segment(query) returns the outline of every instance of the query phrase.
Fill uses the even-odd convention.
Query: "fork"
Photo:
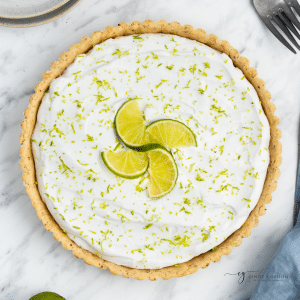
[[[296,12],[300,18],[300,6],[297,0],[253,0],[254,5],[260,17],[267,27],[275,36],[275,37],[291,51],[296,54],[295,50],[278,30],[277,28],[281,29],[281,30],[295,47],[300,51],[300,47],[291,33],[300,40],[300,35],[297,29],[300,31],[300,23],[297,18],[295,12]],[[294,10],[293,12],[292,7]]]

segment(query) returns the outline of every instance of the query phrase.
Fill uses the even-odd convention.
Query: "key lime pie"
[[[108,268],[114,274],[141,279],[168,278],[190,274],[214,261],[218,261],[223,254],[229,254],[233,246],[239,246],[242,238],[248,236],[252,227],[258,225],[258,216],[265,212],[264,204],[271,202],[271,192],[275,189],[281,160],[280,132],[276,127],[279,121],[274,115],[274,106],[269,102],[270,94],[265,90],[263,81],[257,78],[256,71],[249,67],[248,61],[227,43],[190,26],[181,26],[175,22],[171,23],[146,21],[110,27],[83,40],[61,56],[59,61],[52,64],[50,72],[46,72],[31,98],[22,126],[21,147],[23,179],[34,206],[44,225],[65,248],[73,250],[74,255],[100,268]]]

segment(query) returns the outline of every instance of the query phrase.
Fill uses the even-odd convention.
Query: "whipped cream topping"
[[[39,191],[51,214],[67,235],[78,245],[107,260],[127,267],[156,269],[185,262],[200,254],[216,247],[243,224],[257,203],[262,190],[269,161],[269,150],[270,128],[256,92],[240,70],[235,67],[228,56],[193,40],[171,35],[153,34],[144,34],[110,39],[94,47],[89,53],[78,56],[62,75],[53,81],[41,104],[32,140]],[[147,192],[148,174],[133,180],[124,179],[114,175],[105,168],[100,156],[101,151],[114,149],[119,142],[114,131],[113,121],[118,108],[128,99],[137,99],[148,124],[156,120],[168,118],[183,122],[195,133],[198,146],[172,150],[179,172],[176,185],[170,193],[157,200],[150,199]]]

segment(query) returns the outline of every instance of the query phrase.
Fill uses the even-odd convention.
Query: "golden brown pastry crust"
[[[156,280],[160,277],[166,279],[188,275],[194,273],[200,268],[206,268],[210,263],[219,261],[222,255],[227,255],[231,252],[232,248],[240,245],[243,237],[248,237],[251,233],[251,228],[257,226],[259,222],[259,217],[265,213],[265,205],[272,201],[271,193],[276,189],[276,183],[280,174],[279,167],[282,160],[281,155],[282,149],[280,141],[281,133],[277,126],[280,120],[274,115],[275,107],[270,101],[271,95],[265,88],[265,82],[258,78],[256,70],[249,67],[249,61],[244,57],[226,41],[221,41],[214,35],[208,35],[201,29],[195,29],[189,25],[182,26],[176,22],[168,23],[164,21],[155,22],[148,20],[142,23],[135,21],[129,24],[122,23],[115,27],[109,26],[103,31],[96,31],[89,37],[82,38],[79,44],[75,44],[70,47],[69,51],[61,54],[58,61],[51,63],[51,70],[44,73],[41,81],[35,86],[35,94],[30,97],[29,107],[25,110],[20,139],[21,146],[20,153],[21,158],[20,165],[23,172],[22,176],[24,185],[38,216],[48,231],[52,231],[55,239],[61,242],[64,248],[73,251],[74,256],[81,258],[88,264],[104,269],[108,269],[114,275],[118,274],[128,278]],[[221,244],[217,247],[216,251],[211,250],[177,266],[172,266],[159,269],[134,269],[112,263],[104,260],[88,251],[83,249],[70,240],[55,221],[42,200],[39,193],[36,180],[34,161],[30,139],[35,126],[38,110],[44,94],[53,79],[61,75],[64,71],[74,60],[77,55],[86,52],[94,46],[110,38],[127,35],[144,33],[160,33],[173,34],[198,41],[227,54],[233,61],[235,66],[242,70],[245,76],[254,87],[261,101],[262,106],[270,124],[271,137],[270,142],[270,162],[261,196],[257,204],[241,228],[236,231]]]

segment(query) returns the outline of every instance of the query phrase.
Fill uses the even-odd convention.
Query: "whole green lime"
[[[55,293],[51,292],[44,292],[40,293],[30,298],[29,300],[59,300],[66,299],[61,296]]]

